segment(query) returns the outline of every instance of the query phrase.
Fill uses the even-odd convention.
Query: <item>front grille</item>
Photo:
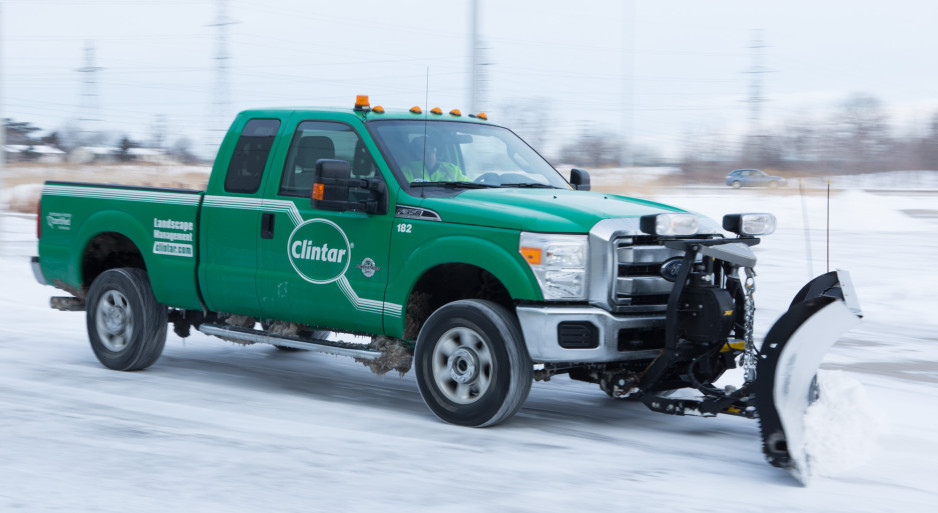
[[[662,264],[670,259],[683,256],[683,252],[660,245],[651,245],[649,240],[643,240],[644,244],[637,244],[634,237],[614,241],[616,278],[613,284],[612,297],[620,311],[665,311],[673,283],[664,279],[660,271]]]

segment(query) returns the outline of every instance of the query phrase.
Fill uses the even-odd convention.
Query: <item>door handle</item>
[[[275,218],[273,213],[262,213],[261,230],[261,238],[266,239],[272,239],[274,235],[274,224]]]

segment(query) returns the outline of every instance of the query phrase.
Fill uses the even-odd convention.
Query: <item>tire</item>
[[[427,320],[419,332],[415,350],[415,363],[417,383],[422,397],[432,412],[445,422],[462,426],[483,427],[496,425],[512,417],[524,403],[529,393],[533,379],[533,365],[526,349],[518,320],[506,309],[490,301],[470,299],[450,303],[436,310]]]
[[[742,187],[742,183],[741,182],[737,180],[738,181],[734,181],[730,184],[732,188],[737,189],[741,188]]]
[[[778,188],[779,184],[778,182],[773,180],[769,182],[769,188],[776,189],[774,188]]]
[[[146,272],[135,268],[119,268],[105,271],[93,281],[87,298],[86,321],[90,343],[95,355],[104,366],[114,370],[129,371],[145,369],[151,365],[160,357],[165,344],[168,322],[167,308],[155,300]]]

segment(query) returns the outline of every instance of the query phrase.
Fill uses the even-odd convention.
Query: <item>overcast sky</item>
[[[935,52],[938,48],[938,3],[906,0],[888,2],[864,0],[757,2],[750,0],[611,1],[480,0],[480,33],[486,52],[487,83],[482,107],[495,122],[513,121],[533,104],[544,112],[523,114],[528,119],[547,119],[542,128],[556,147],[586,128],[628,135],[669,155],[678,152],[688,131],[739,134],[749,125],[749,98],[754,55],[760,53],[762,65],[762,122],[767,125],[798,116],[822,116],[853,93],[876,95],[887,106],[894,122],[904,130],[920,128],[938,109]],[[0,95],[2,116],[56,130],[83,116],[82,68],[88,43],[95,47],[97,116],[104,127],[146,141],[159,114],[165,115],[170,142],[182,134],[205,146],[208,130],[222,128],[238,110],[261,106],[352,106],[355,94],[370,94],[373,103],[396,109],[422,105],[469,109],[470,0],[346,0],[227,0],[230,102],[219,102],[216,74],[219,0],[3,0],[0,4]],[[754,32],[760,32],[764,48],[751,50]],[[219,104],[229,106],[220,117],[213,116]]]

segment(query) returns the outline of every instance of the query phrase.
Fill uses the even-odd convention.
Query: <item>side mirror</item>
[[[378,178],[358,179],[351,179],[351,165],[348,161],[328,159],[321,159],[316,162],[311,199],[311,207],[324,210],[345,211],[360,211],[372,214],[387,212],[387,200],[386,187],[384,181]],[[366,199],[357,201],[349,199],[351,188],[362,189],[368,195]]]
[[[349,181],[351,174],[351,166],[348,161],[327,159],[321,159],[316,162],[313,183],[311,202],[311,206],[318,209],[344,211],[348,210],[347,206],[349,193]]]
[[[573,185],[576,190],[583,191],[590,191],[590,176],[587,171],[579,168],[574,168],[571,170],[570,181],[571,185]]]

